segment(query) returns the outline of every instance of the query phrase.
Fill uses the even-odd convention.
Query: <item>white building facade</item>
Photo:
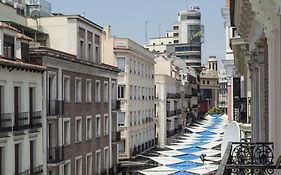
[[[42,117],[44,114],[44,109],[42,103],[43,92],[42,83],[42,74],[45,69],[44,67],[29,63],[29,58],[28,43],[31,39],[19,33],[18,30],[3,23],[0,23],[0,89],[0,129],[1,133],[0,140],[0,155],[1,161],[0,168],[1,174],[10,175],[25,173],[43,173],[44,155],[42,135]]]
[[[121,110],[118,114],[118,125],[121,132],[121,140],[119,143],[119,160],[129,159],[141,152],[155,145],[155,132],[156,128],[155,124],[154,89],[154,56],[151,52],[129,39],[125,38],[115,38],[110,36],[110,28],[106,28],[104,31],[104,42],[103,42],[105,51],[103,54],[103,58],[105,63],[117,66],[120,71],[118,75],[118,90],[117,99],[119,99],[121,104]]]

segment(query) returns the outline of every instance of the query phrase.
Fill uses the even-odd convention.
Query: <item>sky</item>
[[[166,32],[171,30],[173,25],[177,20],[177,15],[179,11],[185,10],[192,5],[199,5],[201,10],[201,22],[205,27],[205,41],[202,46],[202,64],[206,64],[209,56],[216,56],[219,61],[219,68],[223,67],[221,60],[225,55],[225,37],[224,20],[221,14],[221,9],[225,7],[225,0],[98,0],[80,0],[82,1],[74,0],[46,0],[52,4],[52,12],[55,12],[67,14],[85,14],[85,17],[102,26],[111,25],[112,36],[130,38],[141,45],[145,45],[145,21],[149,21],[147,25],[147,30],[148,38],[157,37],[159,36],[159,30],[161,36],[164,36]]]

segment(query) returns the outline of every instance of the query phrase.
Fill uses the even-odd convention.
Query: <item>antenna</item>
[[[30,15],[31,18],[36,21],[36,30],[38,30],[38,20],[36,19],[40,18],[40,11],[38,10],[33,10]],[[37,42],[37,32],[35,32],[35,42]]]
[[[82,10],[82,17],[85,17],[85,10]]]
[[[147,30],[147,25],[149,22],[150,21],[145,21],[145,44],[147,44],[147,35],[148,37]]]

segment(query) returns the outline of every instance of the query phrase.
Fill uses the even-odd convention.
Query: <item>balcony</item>
[[[1,113],[0,116],[0,132],[7,132],[12,131],[12,113]]]
[[[29,113],[27,112],[23,112],[19,113],[15,113],[14,127],[13,129],[14,131],[18,131],[28,129],[29,125],[28,119],[29,115]]]
[[[188,94],[185,94],[184,97],[187,98],[191,98],[192,95]]]
[[[175,116],[176,115],[176,111],[167,111],[167,117]]]
[[[24,170],[24,171],[16,173],[14,174],[17,175],[30,175],[29,170]]]
[[[59,147],[52,148],[48,148],[48,158],[47,162],[50,163],[58,163],[62,161],[63,161],[64,157],[64,148],[63,146],[59,146]]]
[[[112,110],[116,110],[116,111],[120,110],[120,100],[112,100],[111,102],[111,106]]]
[[[272,142],[230,142],[226,149],[222,160],[217,171],[216,175],[242,174],[273,174],[275,168],[280,168],[280,166],[276,167],[273,161],[274,155],[273,156],[274,146]]]
[[[38,128],[42,127],[42,115],[41,111],[36,111],[38,112],[31,112],[30,115],[30,125],[29,125],[31,129]]]
[[[34,167],[34,168],[30,170],[30,175],[39,175],[43,174],[43,165],[38,165],[40,166]]]
[[[178,115],[182,113],[182,110],[180,109],[176,109],[178,110],[175,110],[176,115]]]
[[[47,116],[53,116],[60,115],[64,115],[64,101],[62,100],[48,100],[47,103]]]
[[[121,132],[119,131],[115,131],[113,132],[112,133],[112,142],[119,142],[121,139]]]

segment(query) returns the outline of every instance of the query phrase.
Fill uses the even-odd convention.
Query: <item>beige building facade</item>
[[[149,51],[133,41],[126,38],[115,38],[110,35],[110,27],[104,28],[104,39],[103,43],[104,49],[102,58],[106,64],[117,66],[120,71],[118,74],[118,89],[117,98],[120,102],[121,110],[118,114],[118,125],[121,132],[121,140],[119,143],[119,159],[122,160],[129,159],[141,152],[155,145],[155,118],[154,95],[154,55]]]

